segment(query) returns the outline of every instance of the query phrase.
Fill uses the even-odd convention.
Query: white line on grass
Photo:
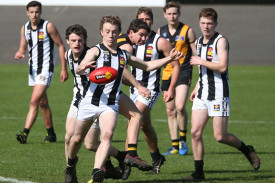
[[[19,183],[33,183],[35,182],[27,181],[22,181],[15,179],[11,178],[7,178],[3,177],[0,176],[0,182],[6,182]]]

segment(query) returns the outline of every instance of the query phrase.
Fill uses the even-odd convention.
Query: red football
[[[101,67],[100,67],[92,71],[89,76],[90,81],[98,84],[106,84],[112,82],[117,76],[117,70],[111,67],[105,66]]]

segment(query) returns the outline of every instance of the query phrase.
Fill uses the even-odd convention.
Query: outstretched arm
[[[169,56],[161,59],[153,60],[155,61],[146,62],[134,56],[128,52],[126,52],[128,61],[128,64],[134,67],[140,68],[141,69],[145,71],[149,71],[157,69],[170,62],[174,60],[177,60],[183,56],[184,55],[180,52],[174,49],[172,49]]]
[[[129,86],[133,86],[136,87],[140,95],[148,97],[151,97],[151,93],[150,90],[145,87],[138,81],[136,79],[130,72],[128,69],[124,68],[123,75],[123,76],[125,80],[123,80],[123,84],[125,84]]]
[[[89,68],[95,68],[96,66],[95,61],[94,61],[99,54],[99,49],[96,47],[92,47],[92,48],[88,50],[84,58],[78,67],[77,66],[76,72],[77,74],[82,75],[84,74],[86,69]]]

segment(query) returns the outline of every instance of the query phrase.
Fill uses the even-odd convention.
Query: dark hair
[[[42,4],[40,2],[36,1],[33,1],[29,2],[26,6],[27,11],[30,7],[34,7],[38,6],[41,12],[42,10]]]
[[[100,25],[99,30],[101,31],[103,28],[103,24],[105,23],[109,23],[113,25],[117,25],[118,27],[119,34],[121,31],[121,21],[119,17],[118,16],[110,15],[105,15],[107,16],[103,16],[100,22]]]
[[[217,22],[218,16],[217,12],[213,9],[211,8],[204,8],[202,9],[201,10],[199,16],[199,20],[201,17],[205,17],[213,19],[214,22]]]
[[[87,37],[87,30],[82,26],[78,24],[75,24],[70,26],[66,29],[66,35],[65,39],[69,39],[69,36],[73,33],[79,36],[81,36],[82,35],[86,43]]]
[[[150,16],[150,17],[153,21],[153,13],[151,8],[145,7],[141,7],[137,10],[136,17],[137,18],[139,17],[137,16],[141,14],[144,13]]]
[[[163,11],[166,12],[166,10],[172,7],[178,8],[177,9],[178,13],[180,13],[180,8],[181,8],[179,3],[178,5],[178,3],[174,1],[169,1],[171,2],[167,2],[167,4],[163,7]]]
[[[148,34],[150,31],[150,29],[147,24],[143,21],[139,19],[134,19],[130,24],[128,30],[127,29],[127,34],[129,34],[130,30],[133,30],[134,33],[138,32],[140,29],[145,29],[147,32]]]

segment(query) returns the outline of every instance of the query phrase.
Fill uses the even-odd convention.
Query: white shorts
[[[151,97],[149,98],[141,95],[137,92],[136,92],[132,94],[130,92],[130,98],[135,104],[137,100],[141,102],[145,105],[149,107],[151,109],[153,109],[154,106],[158,100],[160,96],[160,93],[158,92],[151,91]]]
[[[229,97],[213,100],[203,100],[199,99],[196,97],[193,102],[192,110],[208,109],[208,115],[212,117],[216,116],[220,116],[224,117],[225,116],[229,116],[230,114],[230,99]]]
[[[77,119],[83,121],[93,120],[94,121],[99,118],[99,117],[102,113],[109,112],[114,112],[117,116],[118,112],[118,105],[105,105],[97,106],[93,105],[89,99],[87,100],[86,101],[84,97],[84,99],[82,99],[79,105],[79,109]]]
[[[67,115],[67,119],[68,117],[71,118],[77,118],[78,114],[78,109],[75,105],[71,104],[70,108]],[[92,128],[99,128],[99,123],[97,119],[93,122],[93,123],[91,127]]]
[[[38,75],[36,75],[36,71],[33,71],[33,75],[30,75],[29,73],[29,86],[35,86],[36,84],[47,85],[45,86],[50,86],[50,84],[54,75],[53,72],[48,72],[42,73]]]

